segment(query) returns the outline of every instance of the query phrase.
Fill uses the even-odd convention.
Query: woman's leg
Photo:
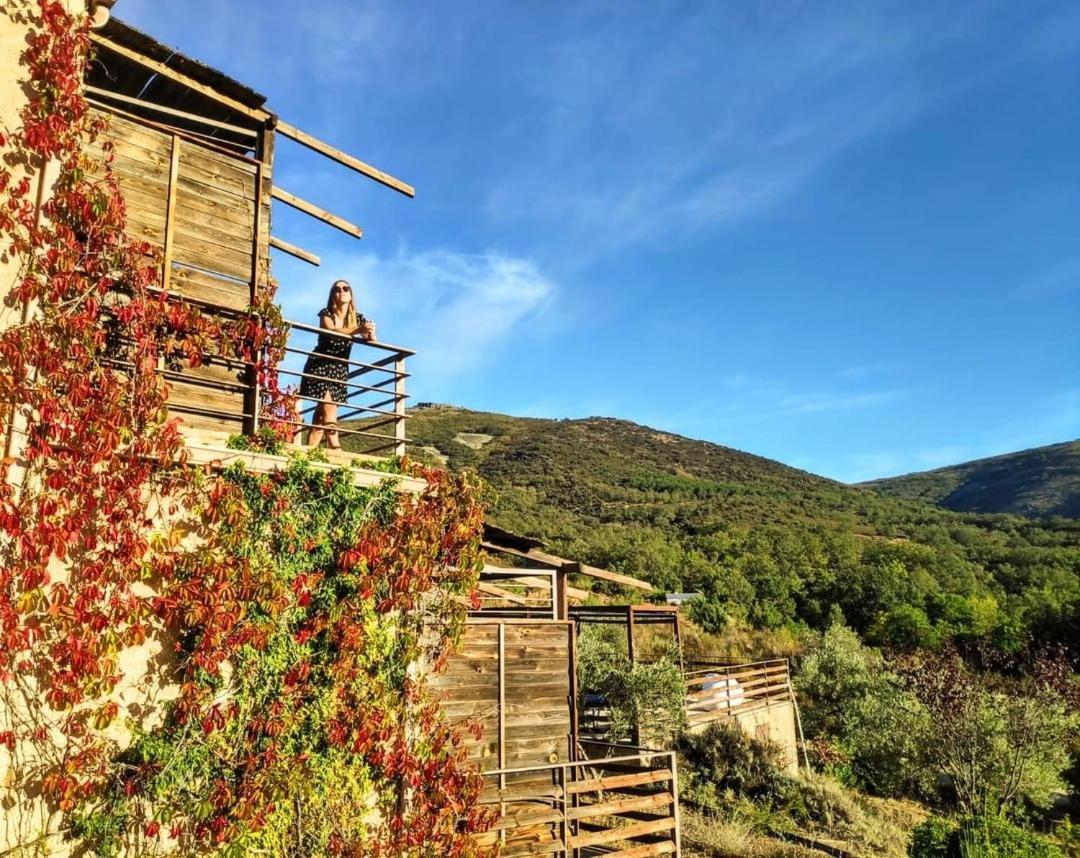
[[[325,417],[324,424],[326,427],[327,445],[329,449],[341,449],[341,445],[338,436],[337,427],[337,402],[329,401],[323,404]]]
[[[308,438],[308,445],[314,447],[320,446],[324,436],[324,428],[328,423],[326,412],[327,403],[329,400],[329,394],[324,392],[323,401],[316,404],[313,414],[312,420],[313,428],[309,431]]]

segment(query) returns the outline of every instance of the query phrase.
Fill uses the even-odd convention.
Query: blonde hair
[[[344,323],[346,327],[355,327],[358,323],[358,315],[355,308],[354,297],[349,281],[342,279],[336,279],[331,285],[326,305],[326,309],[333,314],[334,292],[335,288],[340,282],[350,287],[348,306]]]

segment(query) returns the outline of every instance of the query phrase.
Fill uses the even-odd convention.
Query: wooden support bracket
[[[318,139],[283,121],[279,121],[275,130],[291,139],[409,197],[415,197],[415,189],[410,185]]]
[[[273,198],[281,201],[294,208],[328,224],[358,239],[362,238],[363,234],[362,229],[354,224],[274,185],[272,192]]]
[[[316,255],[297,246],[284,241],[271,235],[270,242],[270,246],[283,251],[315,266],[321,265],[321,259]]]

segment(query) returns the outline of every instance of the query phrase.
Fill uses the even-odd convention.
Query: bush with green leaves
[[[849,785],[887,796],[924,796],[932,794],[934,774],[926,768],[926,743],[930,728],[929,716],[915,696],[903,688],[898,677],[888,670],[880,653],[862,644],[856,633],[838,624],[827,631],[819,644],[804,660],[794,682],[800,697],[807,737],[835,744],[844,763],[832,771]]]
[[[787,788],[789,779],[784,775],[784,750],[774,743],[753,738],[742,732],[736,724],[727,722],[714,722],[699,733],[686,733],[680,737],[677,747],[690,769],[690,778],[698,795],[715,797],[726,793],[769,802],[778,799]]]
[[[606,710],[608,720],[607,741],[622,741],[633,735],[636,725],[641,743],[652,746],[665,746],[674,741],[686,726],[685,705],[686,687],[678,661],[677,651],[669,650],[649,662],[631,663],[619,628],[587,625],[582,628],[577,640],[577,674],[583,721],[587,722],[601,710]]]
[[[1077,714],[1043,667],[1037,676],[1011,680],[973,671],[955,652],[938,655],[925,653],[898,663],[907,687],[929,714],[925,762],[948,781],[958,811],[979,816],[1020,807],[1047,808],[1054,794],[1063,790],[1061,775],[1068,765],[1068,743],[1078,729]]]
[[[914,829],[909,848],[909,858],[1064,858],[1064,853],[1050,841],[1017,826],[1000,815],[989,814],[963,817],[958,823],[938,817],[929,818]]]

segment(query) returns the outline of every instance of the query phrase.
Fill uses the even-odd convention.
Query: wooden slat
[[[598,832],[579,835],[571,838],[570,845],[574,848],[581,848],[625,840],[672,830],[676,822],[670,817],[665,817],[661,819],[642,822],[623,827],[606,829]]]
[[[655,589],[652,584],[633,577],[564,559],[533,548],[527,552],[483,541],[481,546],[484,550],[495,553],[503,553],[524,558],[555,569],[573,572],[623,585],[628,587],[645,590],[650,592]]]
[[[165,228],[163,244],[162,288],[168,291],[170,286],[174,248],[174,237],[176,230],[176,214],[177,184],[179,172],[180,138],[174,135],[172,139],[170,164],[168,185],[166,197],[166,207]]]
[[[658,843],[638,846],[615,852],[608,852],[604,854],[604,858],[651,858],[659,855],[678,854],[679,847],[677,842],[665,841]]]
[[[415,189],[410,185],[316,138],[285,122],[279,121],[275,129],[285,136],[350,168],[410,197],[415,197]]]
[[[129,96],[87,84],[85,88],[87,92],[124,103],[138,106],[149,111],[185,119],[210,127],[228,131],[254,139],[257,137],[257,133],[251,129],[212,119],[208,117],[165,106],[143,99]]]
[[[133,61],[193,90],[231,108],[237,112],[259,121],[265,121],[272,115],[264,109],[253,108],[223,94],[166,65],[119,44],[94,31],[89,31],[91,41]]]
[[[318,256],[297,246],[284,241],[275,236],[271,236],[269,243],[271,247],[278,249],[315,266],[321,265],[321,261]]]
[[[185,297],[231,310],[246,310],[249,305],[249,286],[196,269],[174,264],[172,277],[173,289]]]
[[[666,769],[656,769],[654,770],[645,770],[640,773],[600,777],[568,784],[565,792],[570,795],[599,790],[605,790],[671,781],[671,772]]]
[[[342,218],[284,190],[275,186],[272,190],[272,197],[281,201],[294,208],[326,223],[358,239],[362,238],[363,232],[361,228]]]
[[[666,807],[671,805],[673,801],[672,796],[666,792],[650,796],[616,800],[595,803],[568,809],[567,818],[574,820],[578,820],[611,815],[615,816],[628,811],[646,810]]]

